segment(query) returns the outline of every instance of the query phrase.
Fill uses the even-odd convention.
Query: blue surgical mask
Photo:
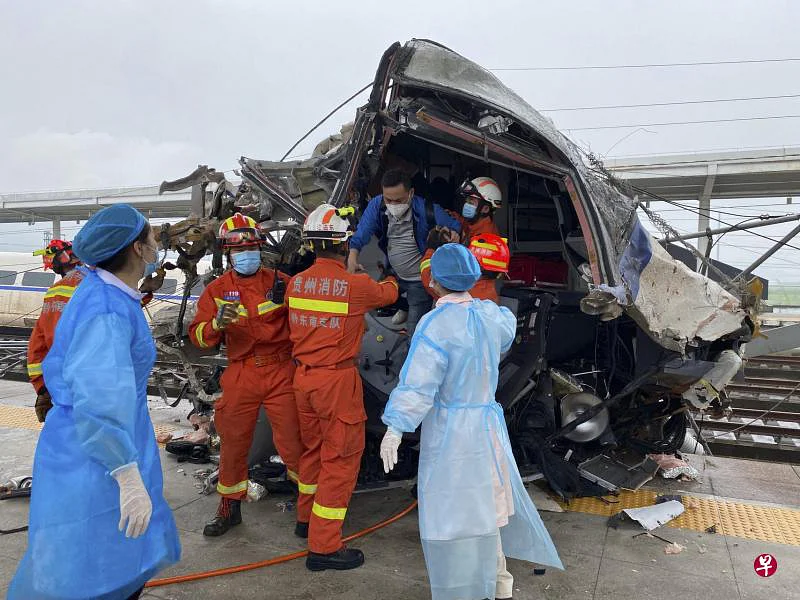
[[[145,268],[143,277],[146,278],[153,274],[157,270],[158,253],[157,249],[153,249],[153,248],[149,246],[144,246],[146,247],[154,252],[155,258],[152,262],[145,262]]]
[[[471,219],[475,217],[477,213],[477,208],[475,205],[468,203],[464,203],[462,210],[462,216],[468,219]]]
[[[231,259],[236,272],[242,275],[252,275],[258,270],[261,264],[261,254],[259,250],[249,250],[247,251],[239,252],[231,255]]]

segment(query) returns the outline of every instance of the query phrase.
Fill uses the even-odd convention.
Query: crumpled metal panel
[[[320,177],[318,165],[320,161],[319,156],[303,161],[294,161],[282,162],[259,160],[243,158],[241,162],[244,168],[243,176],[264,193],[285,210],[279,210],[273,217],[282,217],[289,216],[297,219],[298,215],[286,210],[284,203],[289,202],[301,208],[306,214],[321,204],[327,202],[336,183],[336,173],[331,173],[324,177]],[[261,177],[278,190],[278,194],[267,192],[259,185]]]

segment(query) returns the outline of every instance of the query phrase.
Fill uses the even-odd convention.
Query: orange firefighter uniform
[[[304,449],[300,462],[298,522],[309,523],[309,551],[328,555],[342,549],[341,531],[350,498],[356,482],[364,446],[366,413],[363,402],[363,389],[356,363],[364,330],[364,315],[370,310],[395,303],[399,289],[393,277],[378,283],[365,274],[349,274],[341,261],[319,257],[312,267],[292,278],[288,286],[289,322],[294,357],[298,364],[294,382]]]
[[[474,223],[467,220],[462,217],[461,223],[462,227],[461,232],[461,240],[463,244],[468,245],[470,240],[476,236],[487,234],[491,234],[499,236],[499,231],[493,219],[489,216],[483,216],[475,221]]]
[[[251,276],[241,276],[231,269],[207,286],[197,303],[197,314],[190,327],[190,340],[200,348],[214,347],[224,339],[227,347],[228,365],[221,378],[222,397],[215,405],[215,424],[222,440],[217,491],[224,497],[240,501],[246,496],[248,483],[248,458],[260,406],[264,407],[272,427],[274,443],[287,468],[287,476],[297,482],[298,464],[302,450],[297,411],[292,385],[295,367],[291,357],[287,305],[272,303],[271,296],[275,275],[272,270],[262,268]],[[215,317],[220,308],[228,304],[238,304],[238,320],[221,330],[217,329]],[[289,281],[282,272],[277,277]]]
[[[40,394],[46,389],[42,374],[42,363],[53,342],[56,326],[64,308],[84,276],[84,272],[74,269],[49,288],[45,294],[42,309],[29,340],[27,359],[27,367],[29,378],[37,393]]]

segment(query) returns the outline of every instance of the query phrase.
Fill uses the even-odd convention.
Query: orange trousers
[[[353,366],[344,369],[316,368],[300,365],[295,373],[294,386],[304,450],[300,460],[297,518],[299,522],[309,522],[308,548],[312,552],[326,554],[338,551],[343,545],[341,539],[342,528],[348,505],[357,479],[365,443],[365,430],[366,414],[364,409],[362,383],[357,369]]]
[[[223,394],[215,408],[215,424],[221,440],[218,493],[232,499],[241,499],[246,496],[248,480],[248,455],[252,444],[259,408],[263,405],[271,425],[275,447],[286,465],[288,477],[296,481],[302,449],[296,403],[292,387],[295,367],[291,359],[258,367],[251,359],[247,361],[232,361],[220,378]]]

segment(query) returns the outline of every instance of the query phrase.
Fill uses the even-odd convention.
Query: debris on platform
[[[651,531],[663,525],[681,515],[685,510],[685,506],[680,502],[675,500],[671,500],[650,506],[638,508],[626,509],[623,512],[629,517],[641,524],[647,531]]]
[[[248,481],[247,498],[247,502],[256,502],[262,499],[268,495],[268,492],[265,486],[253,481]]]
[[[295,505],[295,503],[291,501],[283,501],[285,502],[280,502],[275,505],[280,509],[281,512],[293,512]]]
[[[652,479],[658,468],[658,464],[647,457],[641,456],[625,456],[630,460],[624,461],[602,454],[596,456],[581,463],[578,468],[580,475],[584,478],[610,491],[616,491],[620,489],[636,490]]]
[[[184,436],[184,441],[191,442],[197,444],[208,444],[209,440],[209,433],[204,429],[199,429]]]
[[[193,413],[187,418],[194,428],[196,430],[205,429],[203,430],[208,431],[210,427],[210,416],[206,415],[201,415],[197,413]]]
[[[690,480],[695,481],[699,478],[700,473],[697,469],[689,464],[686,460],[679,457],[675,454],[651,454],[647,456],[657,463],[663,478],[668,479],[676,479],[680,477],[686,477]]]
[[[675,555],[680,553],[684,551],[686,547],[680,544],[674,542],[664,548],[665,554],[670,555]]]
[[[717,528],[716,524],[714,524],[707,528],[706,528],[705,532],[711,534],[716,534],[717,532]]]

